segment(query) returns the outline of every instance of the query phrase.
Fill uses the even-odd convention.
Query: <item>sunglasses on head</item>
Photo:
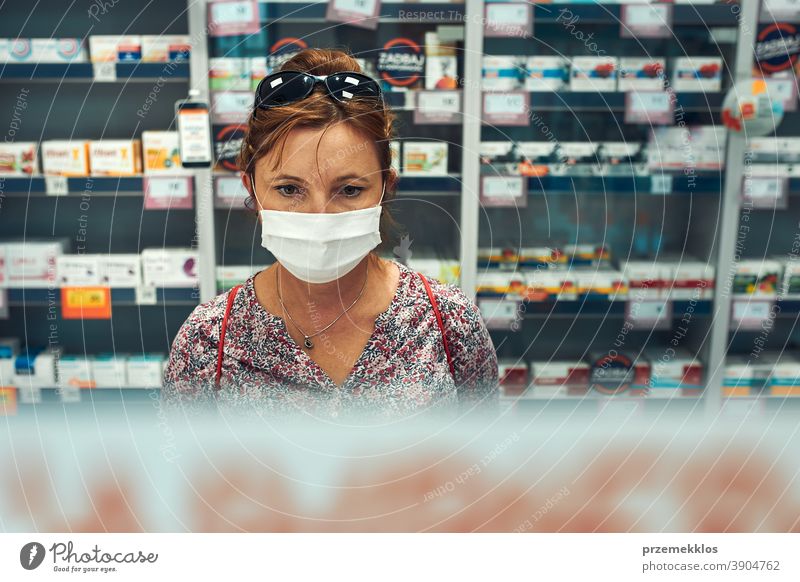
[[[339,102],[345,103],[361,99],[380,101],[383,96],[379,84],[372,78],[361,73],[346,71],[328,75],[315,75],[298,71],[281,71],[266,76],[260,82],[256,90],[254,110],[278,107],[292,103],[306,98],[311,94],[318,83],[323,84],[329,96]]]

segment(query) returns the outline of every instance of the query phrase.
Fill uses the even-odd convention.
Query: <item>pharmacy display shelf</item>
[[[60,287],[46,288],[7,288],[9,306],[44,307],[61,304],[61,297]],[[156,288],[155,299],[155,305],[159,306],[172,305],[197,305],[199,301],[199,295],[196,288]],[[148,306],[147,302],[136,302],[136,290],[132,288],[111,288],[111,297],[112,307],[127,306]]]
[[[621,175],[591,176],[569,175],[565,176],[549,175],[538,177],[528,177],[528,195],[545,196],[552,194],[581,194],[592,193],[597,195],[616,194],[681,194],[720,194],[722,190],[722,175],[718,172],[696,172],[691,181],[680,171],[666,171],[647,175]],[[664,191],[664,176],[672,176],[672,181]]]
[[[574,22],[579,22],[583,25],[594,24],[606,24],[619,26],[621,21],[622,3],[589,2],[591,3],[568,3],[564,4],[540,3],[533,4],[534,10],[534,28],[536,22],[558,23],[563,25],[567,13],[561,11],[568,10],[571,19],[578,17]],[[734,27],[738,25],[738,10],[732,10],[731,5],[715,4],[676,4],[673,8],[673,26]],[[633,4],[637,2],[627,2]]]
[[[66,82],[86,82],[95,81],[94,63],[8,63],[0,65],[0,81],[16,81],[23,80],[27,81]],[[189,64],[185,61],[179,62],[161,62],[153,63],[131,62],[115,63],[116,77],[115,82],[119,83],[136,82],[187,82],[189,78]],[[104,79],[97,79],[96,82],[109,82]]]
[[[62,405],[72,407],[96,403],[125,401],[123,402],[131,402],[152,401],[154,391],[161,391],[161,386],[156,387],[141,387],[131,388],[105,387],[85,388],[80,390],[80,400],[73,402],[63,402],[59,387],[43,387],[38,389],[41,400],[35,403],[19,402],[19,392],[17,405],[20,411],[33,411],[36,407],[41,406],[51,409],[53,405]]]
[[[143,196],[145,175],[119,177],[107,176],[66,177],[67,189],[67,196],[139,196]],[[41,175],[35,176],[8,176],[0,178],[0,196],[4,194],[11,196],[48,195],[48,178]],[[147,176],[151,178],[163,178],[166,176]],[[183,178],[192,176],[179,176]]]
[[[626,98],[627,92],[598,92],[562,91],[556,92],[530,92],[530,106],[535,112],[548,111],[594,111],[625,112]],[[681,92],[674,94],[676,111],[696,113],[705,112],[720,113],[725,94],[720,92]],[[484,91],[484,93],[502,93],[499,91]]]
[[[432,3],[424,2],[410,4],[406,2],[390,3],[383,2],[380,7],[379,16],[381,24],[406,24],[412,21],[416,24],[444,24],[463,25],[465,8],[463,3]],[[262,24],[300,24],[305,23],[314,24],[323,23],[332,24],[330,20],[326,20],[327,3],[291,2],[271,2],[261,1],[259,4],[260,20]]]
[[[502,299],[521,302],[524,307],[524,318],[539,319],[545,317],[579,317],[592,316],[596,317],[611,316],[625,316],[628,299],[623,298],[612,300],[604,298],[591,298],[572,300],[548,301],[526,301],[508,296],[481,294],[477,294],[477,301]],[[673,318],[679,318],[691,308],[692,317],[706,317],[712,314],[713,300],[699,300],[694,302],[677,300],[672,302]]]

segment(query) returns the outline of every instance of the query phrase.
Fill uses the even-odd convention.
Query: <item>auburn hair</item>
[[[346,123],[374,144],[385,184],[384,203],[396,198],[397,177],[391,173],[392,155],[390,143],[395,137],[395,115],[389,106],[376,106],[374,102],[356,100],[345,103],[338,102],[328,96],[323,86],[317,85],[310,96],[300,101],[271,109],[257,109],[250,115],[237,162],[239,169],[250,176],[254,176],[256,162],[278,148],[279,152],[272,170],[277,170],[283,155],[286,138],[291,131],[297,128],[327,129],[339,123]],[[317,75],[329,75],[344,71],[363,72],[357,60],[351,55],[341,50],[310,48],[296,53],[279,67],[278,71],[299,71]],[[383,204],[380,226],[382,242],[381,247],[391,244],[399,226]],[[252,192],[245,203],[248,208],[255,210]]]

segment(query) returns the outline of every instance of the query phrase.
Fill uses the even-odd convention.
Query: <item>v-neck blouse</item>
[[[173,342],[163,379],[162,401],[184,405],[213,397],[217,402],[258,409],[258,414],[280,415],[300,413],[335,418],[343,412],[368,413],[390,416],[414,414],[429,408],[448,408],[457,405],[490,409],[498,403],[498,367],[494,346],[477,306],[457,286],[429,278],[430,286],[439,306],[455,371],[453,379],[446,357],[441,333],[429,298],[417,272],[394,260],[400,272],[397,290],[390,304],[376,319],[373,333],[343,384],[339,387],[313,359],[314,350],[334,350],[325,333],[316,336],[313,349],[307,354],[289,334],[283,319],[265,310],[257,300],[253,275],[246,280],[234,299],[228,321],[223,349],[222,374],[219,392],[213,389],[217,363],[220,328],[230,290],[196,307],[181,327]]]

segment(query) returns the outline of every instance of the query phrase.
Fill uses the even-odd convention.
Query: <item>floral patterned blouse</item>
[[[464,412],[472,410],[494,411],[498,403],[498,367],[494,346],[477,306],[457,286],[429,278],[429,284],[439,306],[455,371],[454,379],[447,361],[441,333],[429,298],[417,272],[394,260],[400,271],[398,288],[388,308],[377,317],[374,331],[346,380],[339,387],[313,359],[314,349],[326,349],[325,334],[318,335],[314,348],[307,354],[289,335],[283,319],[265,310],[257,300],[254,288],[254,275],[247,279],[235,297],[229,317],[223,349],[222,373],[219,392],[213,389],[217,363],[219,335],[229,290],[196,307],[181,327],[173,342],[163,380],[162,401],[185,409],[210,398],[221,404],[256,410],[259,416],[309,414],[315,417],[342,420],[344,414],[376,414],[383,418],[414,415],[431,409]]]

